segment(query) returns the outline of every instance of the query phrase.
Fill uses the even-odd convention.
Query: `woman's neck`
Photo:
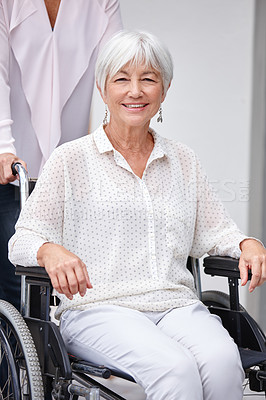
[[[151,152],[154,143],[153,138],[149,130],[149,125],[142,127],[123,127],[123,129],[119,127],[114,123],[111,122],[105,127],[105,131],[110,141],[115,149],[121,152],[142,153]]]

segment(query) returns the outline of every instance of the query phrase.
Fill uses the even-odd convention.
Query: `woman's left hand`
[[[240,243],[241,255],[239,261],[239,266],[242,286],[246,285],[248,278],[248,271],[251,270],[252,276],[249,287],[249,291],[252,292],[257,286],[261,286],[266,280],[266,250],[260,242],[254,239],[245,239]]]

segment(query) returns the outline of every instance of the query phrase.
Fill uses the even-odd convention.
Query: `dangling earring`
[[[162,113],[162,107],[160,106],[159,110],[159,114],[157,120],[157,122],[161,122],[162,123],[163,122]]]
[[[103,125],[106,125],[108,122],[108,109],[106,103],[105,105],[105,113],[103,121]]]

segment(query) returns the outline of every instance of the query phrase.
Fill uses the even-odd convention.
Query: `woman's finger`
[[[79,282],[77,277],[76,274],[75,268],[69,268],[65,271],[66,275],[66,278],[68,283],[68,287],[71,294],[74,295],[79,292]]]
[[[86,271],[86,275],[85,273],[86,278],[86,282],[87,282],[86,286],[88,289],[92,289],[93,287],[90,280],[87,270]]]
[[[86,278],[82,267],[80,267],[75,270],[75,271],[78,284],[78,291],[82,297],[85,295],[86,291]]]
[[[47,272],[51,280],[51,283],[53,287],[58,293],[63,294],[61,287],[60,287],[58,279],[56,275],[49,274],[47,270]]]
[[[252,272],[252,276],[251,281],[249,287],[249,291],[252,292],[259,284],[261,277],[261,262],[259,258],[255,256],[251,263],[250,268]]]
[[[261,270],[261,278],[259,284],[259,286],[263,285],[266,281],[266,260],[264,259],[262,263]]]
[[[73,299],[73,295],[70,290],[68,281],[67,277],[64,273],[60,273],[58,277],[59,285],[61,289],[63,294],[69,299],[71,300]]]
[[[241,285],[244,286],[245,286],[248,280],[248,265],[246,265],[246,262],[240,256],[239,264],[238,266],[240,271]]]

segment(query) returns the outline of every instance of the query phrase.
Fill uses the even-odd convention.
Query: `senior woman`
[[[110,40],[99,56],[96,71],[97,86],[111,114],[107,122],[107,107],[104,124],[90,135],[63,145],[56,149],[46,164],[42,174],[18,221],[15,234],[10,241],[10,258],[12,262],[29,266],[38,264],[46,269],[61,300],[56,316],[61,320],[60,328],[68,350],[76,355],[106,366],[119,368],[132,375],[144,389],[149,400],[231,400],[242,400],[243,371],[237,348],[218,318],[210,314],[195,293],[192,277],[185,266],[188,255],[199,257],[206,253],[240,257],[239,264],[243,285],[247,283],[248,268],[252,268],[253,276],[250,285],[250,291],[265,281],[265,250],[261,243],[242,234],[227,214],[211,189],[194,152],[182,144],[159,136],[150,126],[150,120],[158,113],[161,121],[161,107],[172,79],[172,61],[168,50],[151,34],[136,32],[121,32]]]

